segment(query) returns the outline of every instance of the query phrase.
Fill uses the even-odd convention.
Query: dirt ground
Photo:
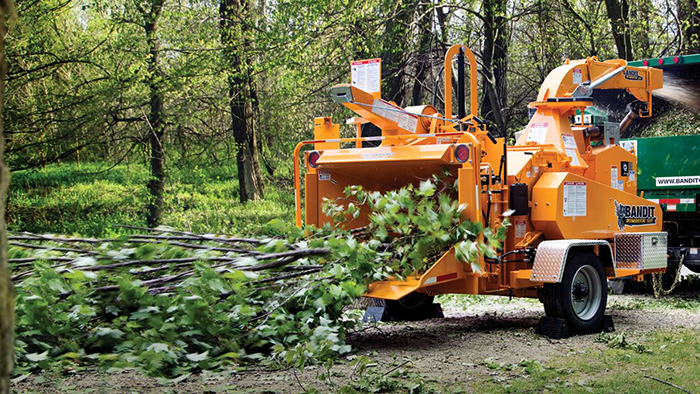
[[[379,324],[351,334],[348,341],[354,348],[354,356],[368,356],[372,362],[369,366],[387,374],[402,367],[446,389],[458,382],[469,391],[470,381],[494,374],[487,364],[492,362],[510,364],[527,360],[547,363],[549,359],[558,355],[575,356],[606,345],[595,342],[595,335],[580,336],[559,340],[554,340],[534,335],[534,328],[544,311],[537,301],[517,299],[497,299],[497,301],[480,301],[469,304],[449,302],[443,303],[445,318],[418,322]],[[160,385],[158,381],[135,372],[110,375],[96,372],[64,377],[58,380],[51,378],[31,377],[15,386],[16,391],[62,392],[69,391],[96,392],[281,392],[299,392],[313,387],[321,392],[331,392],[359,377],[355,368],[346,361],[333,367],[329,382],[319,380],[318,375],[325,370],[321,368],[307,368],[304,372],[251,370],[230,375],[192,376],[174,385]],[[700,314],[697,310],[649,307],[638,309],[641,301],[646,303],[649,297],[616,295],[609,298],[608,314],[612,315],[616,330],[634,335],[659,330],[700,327]]]

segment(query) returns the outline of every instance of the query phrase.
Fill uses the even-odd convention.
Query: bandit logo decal
[[[627,69],[623,71],[624,77],[628,80],[635,81],[639,81],[643,80],[643,78],[639,73],[637,70],[629,70]]]
[[[639,226],[656,224],[656,220],[655,211],[656,207],[643,205],[627,205],[614,201],[615,207],[615,211],[618,221],[618,228],[623,231],[626,226]]]

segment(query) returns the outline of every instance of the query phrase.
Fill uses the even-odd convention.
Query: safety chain
[[[678,267],[675,278],[671,287],[667,290],[663,289],[662,277],[663,273],[652,273],[652,282],[655,298],[659,298],[661,295],[666,296],[670,295],[678,284],[680,283],[681,276],[681,272],[685,255],[686,254],[681,255]]]

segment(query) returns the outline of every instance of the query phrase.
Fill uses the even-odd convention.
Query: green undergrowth
[[[162,235],[124,235],[114,239],[74,239],[28,236],[22,239],[32,245],[12,239],[9,255],[16,291],[16,352],[15,375],[24,376],[45,369],[83,371],[96,365],[110,373],[136,368],[150,375],[177,379],[191,373],[243,368],[253,364],[269,368],[302,367],[313,364],[332,365],[338,356],[352,351],[345,341],[346,331],[359,323],[344,311],[365,293],[369,282],[423,273],[454,244],[458,261],[478,271],[482,256],[494,257],[505,236],[507,217],[496,230],[460,218],[464,207],[451,198],[450,183],[437,176],[430,180],[385,193],[368,192],[358,187],[347,187],[346,198],[326,202],[323,208],[335,211],[337,220],[353,212],[349,205],[368,208],[368,226],[352,233],[337,226],[301,229],[283,220],[272,220],[253,237],[217,237],[178,233],[161,227]]]
[[[26,231],[38,233],[80,234],[84,236],[110,236],[123,233],[116,225],[145,226],[147,201],[149,197],[147,186],[149,175],[148,167],[140,164],[119,165],[111,169],[104,163],[68,164],[52,165],[40,170],[20,171],[13,173],[8,199],[8,226],[11,231]],[[167,181],[163,225],[194,232],[242,233],[276,219],[292,222],[294,207],[293,189],[289,186],[280,187],[269,181],[266,185],[264,200],[240,204],[239,199],[239,189],[235,163],[228,166],[205,168],[194,166],[173,167],[169,170]]]
[[[641,132],[641,137],[656,137],[700,134],[700,115],[695,111],[679,105],[675,105],[671,109],[655,115],[648,126]]]

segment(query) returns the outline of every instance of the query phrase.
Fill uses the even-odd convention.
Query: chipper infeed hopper
[[[515,146],[507,146],[505,138],[494,138],[478,115],[476,58],[466,46],[452,46],[445,56],[444,75],[453,76],[453,61],[458,71],[457,116],[453,115],[452,78],[445,78],[445,107],[442,113],[432,105],[404,108],[380,98],[380,93],[361,89],[357,83],[332,87],[332,99],[356,113],[355,124],[370,123],[382,130],[380,137],[339,138],[339,126],[327,118],[316,118],[315,139],[298,143],[295,158],[303,146],[314,146],[304,154],[305,224],[319,226],[331,220],[321,210],[322,200],[343,197],[346,186],[360,185],[369,190],[385,192],[418,182],[444,170],[456,181],[458,203],[466,205],[462,218],[497,229],[509,214],[511,225],[499,256],[494,259],[479,257],[480,271],[457,259],[452,247],[424,273],[401,280],[388,280],[371,283],[366,296],[386,300],[410,314],[422,301],[438,294],[453,293],[540,297],[547,316],[565,321],[573,332],[592,332],[600,328],[607,300],[606,278],[637,276],[666,269],[666,235],[661,230],[661,210],[658,205],[636,196],[636,157],[619,146],[619,135],[613,127],[593,131],[570,122],[573,115],[591,105],[591,92],[595,89],[624,89],[646,104],[639,109],[639,116],[651,116],[651,91],[661,87],[662,71],[645,67],[629,67],[623,59],[602,62],[595,58],[568,62],[552,71],[542,85],[536,102],[530,104],[537,110]],[[295,159],[296,215],[297,225],[302,225],[301,195],[299,161]],[[367,225],[366,211],[344,225],[349,229]],[[465,66],[469,66],[469,114],[465,100]],[[373,148],[359,148],[361,141],[375,140],[381,144]],[[341,149],[341,143],[356,142],[358,147]],[[597,140],[605,144],[590,145]]]

